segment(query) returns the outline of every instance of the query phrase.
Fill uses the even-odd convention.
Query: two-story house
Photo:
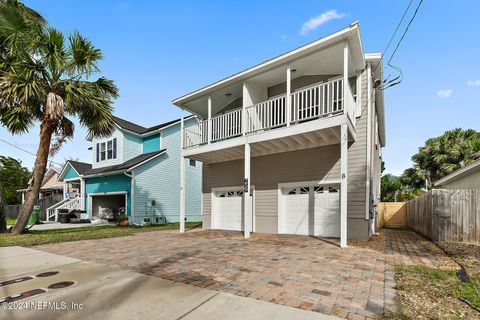
[[[86,138],[91,141],[92,164],[68,160],[58,176],[64,183],[65,200],[55,207],[50,208],[49,216],[56,216],[60,208],[85,210],[89,218],[97,216],[105,209],[116,211],[125,210],[131,224],[179,222],[181,131],[182,120],[176,120],[147,128],[119,118],[115,116],[115,131],[108,137],[90,136]],[[186,192],[188,196],[184,221],[201,221],[201,179],[202,163],[192,160],[184,164],[187,173]],[[185,123],[190,124],[196,123],[195,119],[191,116],[185,119]]]
[[[381,54],[365,54],[358,22],[342,30],[242,71],[173,100],[173,104],[196,115],[197,124],[184,124],[182,143],[182,162],[193,159],[203,162],[202,196],[203,228],[211,229],[242,230],[246,238],[253,232],[296,234],[340,238],[340,245],[345,247],[348,239],[368,239],[375,229],[376,205],[380,195],[381,148],[385,145],[385,133],[383,92],[375,87],[382,78]],[[181,215],[185,214],[185,194],[181,194]],[[182,185],[186,184],[186,174],[182,172]]]

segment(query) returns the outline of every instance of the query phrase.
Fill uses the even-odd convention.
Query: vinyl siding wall
[[[123,160],[124,162],[129,160],[141,154],[142,154],[143,148],[143,141],[142,137],[137,136],[133,134],[126,132],[124,132],[123,137],[124,137],[123,142],[123,148],[118,150],[123,153]]]
[[[89,209],[88,200],[88,195],[95,193],[127,191],[127,206],[126,210],[129,217],[131,214],[131,179],[125,175],[121,174],[117,175],[112,175],[100,177],[86,178],[85,181],[85,190],[86,194],[85,201],[85,208]]]
[[[135,199],[134,203],[135,209],[135,218],[137,223],[142,222],[144,217],[149,215],[153,217],[158,216],[165,216],[168,222],[179,222],[180,186],[180,124],[177,124],[162,131],[162,147],[167,149],[165,153],[158,157],[135,169],[134,168],[135,184]],[[187,221],[201,221],[201,163],[197,162],[197,168],[189,166],[187,159],[186,164],[186,215]],[[152,207],[151,202],[152,198],[156,201],[156,205]],[[187,124],[191,124],[191,119]]]
[[[143,153],[147,153],[156,151],[160,150],[161,146],[160,145],[160,133],[156,134],[146,137],[143,138]]]
[[[69,167],[69,168],[65,175],[63,179],[65,180],[79,178],[78,174],[77,173],[70,164]]]

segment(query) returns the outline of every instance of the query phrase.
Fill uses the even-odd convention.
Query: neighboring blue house
[[[86,210],[89,218],[98,215],[105,207],[117,210],[124,207],[131,223],[139,224],[148,223],[179,222],[180,189],[181,120],[170,121],[150,128],[146,128],[122,119],[115,117],[116,127],[111,136],[106,138],[88,137],[92,144],[92,164],[68,160],[59,175],[59,180],[64,181],[65,200],[50,211],[50,216],[55,215],[57,209],[62,208]],[[186,221],[201,221],[201,195],[202,163],[190,159],[186,164]],[[192,116],[184,119],[185,126],[196,122]]]

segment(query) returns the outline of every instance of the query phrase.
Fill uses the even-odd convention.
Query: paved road
[[[116,269],[106,266],[23,247],[2,247],[0,251],[0,282],[26,277],[32,278],[21,282],[0,286],[0,300],[13,295],[35,289],[41,289],[45,292],[10,303],[9,307],[26,307],[28,302],[29,310],[10,310],[0,309],[0,319],[100,319],[104,320],[113,319],[227,319],[231,320],[242,319],[339,319],[334,317],[290,307],[216,291],[196,287],[148,276],[130,271]],[[59,289],[49,289],[50,285],[62,281],[73,281],[74,285]],[[37,277],[38,274],[50,271],[60,271],[56,275],[44,277]]]

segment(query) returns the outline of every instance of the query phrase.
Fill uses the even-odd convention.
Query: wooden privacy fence
[[[378,210],[380,219],[380,226],[390,228],[407,228],[406,217],[406,202],[380,202],[378,205]]]
[[[466,241],[480,241],[480,190],[432,190],[414,199],[407,202],[407,226],[411,229],[417,232],[433,241],[447,242]]]
[[[21,205],[5,205],[4,208],[5,218],[17,218],[21,207]]]

